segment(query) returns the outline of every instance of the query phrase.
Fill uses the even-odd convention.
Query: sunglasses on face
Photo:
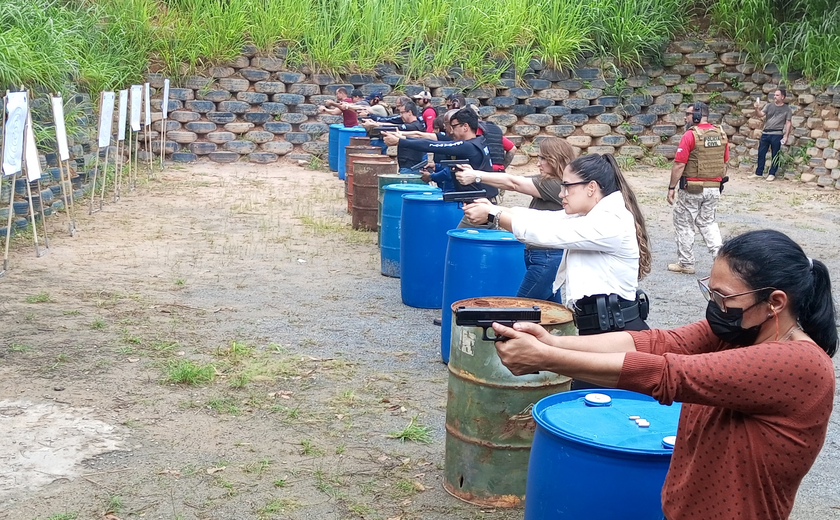
[[[709,277],[696,280],[700,289],[707,302],[712,301],[724,312],[728,311],[725,303],[726,299],[764,291],[772,291],[776,288],[768,287],[762,288],[743,292],[729,295],[724,295],[717,291],[711,289],[708,285]]]

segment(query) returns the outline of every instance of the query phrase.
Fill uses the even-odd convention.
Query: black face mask
[[[706,310],[706,318],[713,333],[721,340],[739,346],[746,346],[754,344],[763,323],[746,329],[741,326],[743,315],[751,306],[746,309],[736,308],[728,308],[727,311],[722,311],[718,305],[713,301],[709,301]]]

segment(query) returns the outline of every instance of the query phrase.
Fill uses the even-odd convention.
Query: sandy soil
[[[375,234],[350,230],[341,183],[330,173],[293,165],[201,164],[188,167],[170,166],[96,215],[77,214],[78,233],[68,237],[64,216],[49,220],[50,254],[36,259],[30,238],[14,239],[9,270],[0,282],[0,435],[0,519],[256,519],[515,519],[523,511],[481,508],[452,499],[442,488],[447,372],[439,357],[439,328],[430,324],[437,311],[408,308],[400,303],[399,280],[380,276]],[[724,235],[771,226],[791,234],[811,254],[839,272],[837,194],[787,182],[767,183],[736,174],[718,211]],[[693,278],[665,272],[665,265],[676,260],[663,170],[635,168],[628,172],[646,212],[654,245],[655,271],[643,284],[653,300],[652,326],[674,326],[701,318],[704,305]],[[799,493],[794,519],[840,518],[840,419],[835,411],[827,444]],[[709,269],[711,260],[698,242],[698,274]],[[428,431],[429,443],[394,438],[396,433],[419,434]],[[507,205],[525,200],[514,194],[507,197]]]

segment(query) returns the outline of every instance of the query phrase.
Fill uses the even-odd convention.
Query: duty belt
[[[624,330],[626,323],[640,317],[638,300],[630,301],[621,298],[616,294],[605,295],[601,294],[577,301],[574,306],[574,322],[579,330],[599,330],[603,332]]]

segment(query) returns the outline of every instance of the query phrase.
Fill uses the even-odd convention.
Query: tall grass
[[[459,67],[479,83],[492,83],[511,65],[520,79],[534,56],[552,68],[577,65],[582,53],[608,57],[619,65],[636,66],[658,59],[666,41],[690,28],[688,16],[698,6],[707,9],[717,31],[735,39],[759,63],[774,61],[786,71],[796,69],[826,81],[840,81],[840,6],[833,0],[561,0],[297,0],[0,0],[0,88],[36,84],[56,91],[71,81],[91,92],[122,87],[141,78],[150,67],[176,78],[203,66],[229,60],[238,55],[244,43],[253,43],[261,53],[270,54],[277,45],[287,46],[289,65],[304,63],[326,72],[367,71],[382,62],[396,62],[410,79]]]
[[[723,34],[733,38],[748,54],[750,60],[761,65],[772,62],[778,64],[784,76],[793,71],[801,71],[807,76],[820,82],[831,83],[840,83],[840,4],[832,0],[790,0],[784,3],[771,0],[706,0],[706,7],[716,29]]]

